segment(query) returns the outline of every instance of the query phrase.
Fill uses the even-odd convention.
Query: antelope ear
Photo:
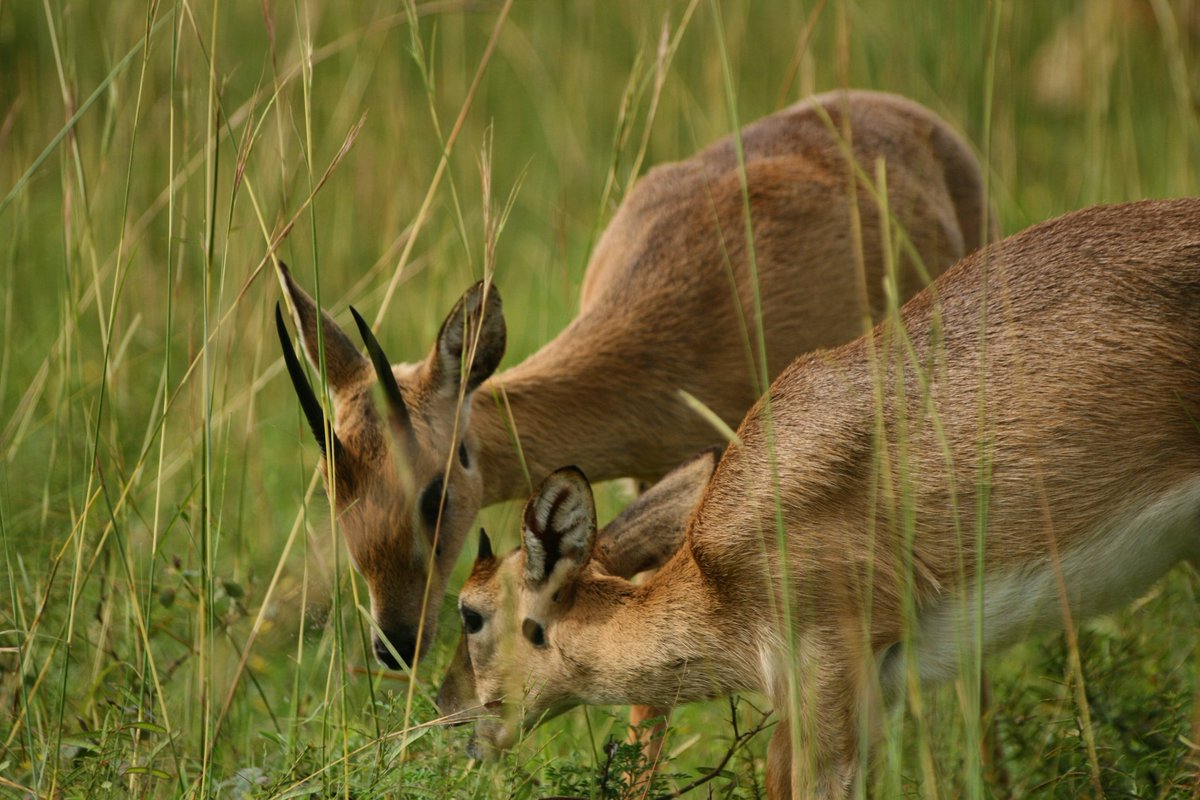
[[[560,469],[548,476],[525,506],[523,515],[522,538],[525,555],[524,580],[533,589],[557,591],[576,577],[591,557],[596,535],[596,515],[592,490],[583,472],[573,466]]]
[[[299,332],[303,348],[311,364],[317,369],[320,362],[318,347],[318,319],[320,323],[320,338],[324,348],[326,373],[329,384],[335,393],[363,377],[364,371],[370,369],[369,363],[360,353],[348,336],[326,312],[322,311],[318,314],[316,303],[295,281],[284,262],[277,262],[296,326]]]
[[[705,490],[723,451],[714,447],[698,454],[674,469],[653,486],[634,500],[599,533],[594,556],[605,570],[618,577],[630,578],[640,572],[659,567],[672,557],[682,543],[690,518]]]
[[[495,286],[485,281],[481,281],[469,288],[448,315],[439,332],[431,358],[432,373],[435,386],[445,393],[457,392],[465,371],[467,392],[473,391],[496,370],[504,354],[506,345],[506,329],[499,292]]]

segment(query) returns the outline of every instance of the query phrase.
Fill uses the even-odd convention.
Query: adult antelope
[[[471,288],[450,313],[424,362],[391,366],[367,327],[358,320],[372,357],[368,359],[283,269],[283,282],[305,352],[314,365],[318,360],[318,318],[334,412],[332,442],[327,442],[323,412],[296,359],[281,318],[279,332],[296,389],[318,442],[336,453],[336,508],[353,562],[369,584],[373,617],[393,647],[376,637],[375,653],[387,666],[398,667],[392,649],[409,664],[431,641],[447,576],[480,507],[526,495],[531,486],[563,463],[578,463],[596,480],[624,477],[655,480],[688,455],[721,440],[711,425],[679,398],[685,389],[729,424],[736,424],[765,387],[754,380],[761,353],[754,333],[761,323],[767,372],[773,377],[800,353],[848,341],[863,332],[864,319],[886,306],[882,285],[885,266],[879,210],[861,176],[886,163],[889,207],[923,266],[906,257],[898,291],[908,296],[921,287],[920,270],[936,275],[983,241],[984,200],[978,164],[963,141],[929,110],[892,94],[852,91],[821,95],[754,123],[742,131],[749,207],[754,229],[753,261],[746,243],[742,178],[734,139],[726,138],[686,161],[655,168],[630,191],[596,248],[583,283],[580,314],[561,334],[521,364],[492,378],[505,349],[505,327],[498,290],[482,282]],[[378,381],[388,401],[390,425],[376,413],[371,394]],[[756,312],[752,264],[756,264],[762,318]]]
[[[701,456],[667,477],[625,512],[652,533],[659,518],[690,514],[683,543],[647,584],[635,586],[590,564],[597,533],[589,483],[574,467],[552,473],[524,509],[521,551],[496,559],[485,545],[459,598],[465,640],[438,697],[443,713],[499,711],[476,722],[475,755],[511,744],[521,728],[578,703],[682,703],[746,689],[765,692],[782,719],[768,746],[767,784],[773,797],[844,798],[855,784],[859,741],[870,740],[881,709],[901,696],[907,662],[929,683],[953,677],[979,629],[987,652],[1027,634],[1115,608],[1143,591],[1176,562],[1200,554],[1200,202],[1190,199],[1091,208],[1040,225],[967,257],[862,340],[795,360],[748,415],[723,457]]]

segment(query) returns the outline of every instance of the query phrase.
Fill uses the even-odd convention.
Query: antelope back
[[[685,161],[655,167],[630,191],[597,245],[583,285],[581,315],[568,332],[528,365],[545,377],[571,359],[589,367],[576,381],[612,408],[635,397],[642,412],[605,422],[609,459],[591,459],[536,440],[563,437],[558,425],[532,421],[521,427],[532,440],[530,452],[553,454],[530,471],[538,479],[564,463],[578,463],[593,480],[630,475],[653,482],[701,448],[724,443],[676,394],[683,388],[734,427],[775,376],[800,354],[840,345],[862,334],[886,310],[885,281],[889,257],[875,177],[877,165],[885,166],[891,239],[897,251],[894,291],[901,302],[985,240],[985,199],[978,162],[962,139],[929,110],[896,95],[852,90],[819,95],[749,125],[743,131],[746,197],[734,139],[729,136]],[[752,247],[746,237],[746,201],[755,234]]]
[[[776,511],[770,479],[784,487],[785,517],[798,531],[817,530],[821,535],[789,536],[793,559],[821,575],[845,569],[846,552],[879,554],[871,566],[884,597],[898,590],[895,536],[911,533],[917,549],[917,587],[923,597],[936,597],[974,576],[977,558],[970,532],[986,526],[986,570],[1000,572],[1086,546],[1112,521],[1200,472],[1200,232],[1200,199],[1180,199],[1093,207],[1037,225],[993,247],[969,256],[906,305],[897,321],[881,323],[870,336],[826,353],[801,357],[777,379],[770,393],[771,424],[766,423],[764,402],[753,409],[738,431],[743,446],[722,459],[695,521],[697,559],[716,564],[744,564],[759,559],[759,542],[733,532],[758,526]],[[781,454],[776,479],[764,455],[773,445]]]

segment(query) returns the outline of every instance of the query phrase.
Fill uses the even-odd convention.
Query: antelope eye
[[[470,468],[470,459],[464,442],[459,443],[457,452],[459,461],[463,468]]]
[[[440,507],[444,518],[449,513],[450,499],[448,493],[443,507],[442,501],[443,487],[443,478],[439,476],[429,483],[420,496],[420,513],[423,521],[431,533],[436,529]]]
[[[460,607],[460,613],[464,629],[468,635],[477,633],[482,629],[484,622],[482,615],[478,612],[468,606],[464,605]]]
[[[540,624],[530,618],[526,618],[523,623],[522,628],[523,633],[533,646],[540,648],[544,648],[547,646],[544,627]]]

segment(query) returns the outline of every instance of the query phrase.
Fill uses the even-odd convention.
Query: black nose
[[[374,649],[377,659],[390,669],[400,669],[400,663],[392,654],[392,648],[398,654],[405,664],[412,665],[416,649],[416,637],[412,631],[399,629],[386,632],[387,641],[391,643],[391,650],[383,638],[377,636],[374,641]]]

